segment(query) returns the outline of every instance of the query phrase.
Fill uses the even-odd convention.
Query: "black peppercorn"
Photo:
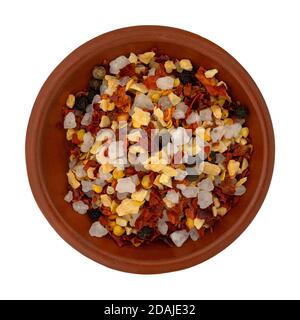
[[[95,209],[89,209],[87,213],[88,213],[88,215],[93,222],[98,221],[98,219],[99,219],[101,215],[101,211],[97,208]]]

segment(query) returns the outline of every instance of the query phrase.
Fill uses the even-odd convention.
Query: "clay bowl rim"
[[[90,40],[76,49],[63,60],[53,71],[43,85],[37,97],[32,110],[27,128],[25,148],[27,172],[31,190],[40,209],[50,224],[61,237],[74,248],[84,255],[108,267],[122,271],[133,273],[151,274],[169,272],[184,269],[205,261],[223,250],[229,245],[246,229],[259,210],[267,194],[273,173],[275,154],[275,145],[273,127],[267,106],[258,88],[252,78],[239,62],[223,49],[207,39],[193,33],[173,27],[146,25],[148,26],[136,26],[118,29],[105,33]],[[267,149],[267,157],[263,158],[265,170],[259,180],[258,187],[253,196],[255,201],[251,201],[251,206],[246,209],[242,217],[234,227],[229,229],[204,249],[193,254],[180,259],[176,258],[172,259],[147,262],[126,257],[116,263],[117,257],[104,250],[99,254],[87,240],[77,235],[75,231],[67,225],[60,215],[40,178],[41,166],[39,159],[37,144],[38,140],[37,134],[41,129],[42,122],[40,121],[42,108],[47,96],[57,88],[57,78],[61,77],[84,53],[89,51],[96,43],[113,38],[121,33],[125,37],[127,32],[136,34],[140,36],[145,33],[155,32],[165,36],[172,33],[183,36],[189,41],[199,42],[217,56],[222,56],[223,64],[230,68],[235,75],[241,82],[252,102],[256,104],[260,110],[265,125],[262,129],[265,133],[261,138]],[[137,268],[138,263],[141,267]]]

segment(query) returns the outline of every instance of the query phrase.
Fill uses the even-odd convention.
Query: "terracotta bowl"
[[[275,146],[272,125],[266,104],[258,88],[250,76],[240,64],[224,50],[211,42],[195,34],[175,28],[156,26],[136,26],[113,31],[97,37],[81,46],[64,59],[51,74],[41,89],[33,108],[27,130],[26,149],[27,170],[32,191],[39,207],[51,225],[63,239],[84,255],[106,266],[123,271],[142,274],[168,272],[189,267],[202,262],[222,251],[242,233],[257,213],[267,193],[273,170]],[[168,246],[162,243],[155,243],[137,248],[131,247],[119,248],[109,236],[99,239],[90,237],[88,231],[91,224],[87,216],[78,215],[63,199],[67,190],[66,172],[68,164],[67,146],[62,121],[61,108],[64,104],[68,94],[86,88],[92,67],[105,59],[109,60],[123,54],[127,55],[131,52],[142,53],[156,47],[162,52],[178,58],[189,58],[196,66],[200,64],[208,68],[217,68],[221,79],[229,85],[232,96],[251,109],[248,123],[253,141],[254,151],[251,163],[251,173],[247,184],[248,190],[235,207],[217,224],[213,233],[209,233],[200,241],[194,242],[189,240],[180,248]]]

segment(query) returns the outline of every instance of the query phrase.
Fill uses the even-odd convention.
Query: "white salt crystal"
[[[174,78],[173,78],[169,76],[165,76],[165,77],[158,78],[156,82],[157,87],[163,90],[168,90],[173,88],[174,82]]]
[[[92,119],[92,112],[89,112],[85,113],[81,121],[81,125],[87,126],[91,123]]]
[[[212,112],[210,108],[205,108],[207,109],[204,109],[199,112],[200,120],[203,121],[211,121],[212,119]]]
[[[128,177],[124,178],[118,179],[118,182],[116,187],[116,191],[118,191],[120,193],[127,193],[125,192],[134,193],[136,190],[136,186],[131,177]]]
[[[113,60],[109,63],[110,67],[110,73],[113,74],[118,74],[120,70],[126,66],[126,65],[130,64],[130,61],[123,55]]]
[[[76,127],[76,120],[75,116],[73,112],[67,112],[69,113],[65,116],[64,121],[64,125],[63,123],[64,129],[71,129]]]
[[[173,203],[175,204],[179,203],[179,193],[174,190],[170,190],[172,191],[168,191],[166,195],[167,200],[168,200]]]
[[[225,130],[224,126],[218,126],[220,127],[215,127],[211,132],[211,134],[212,142],[216,142],[220,140],[223,136],[225,132]]]
[[[213,202],[213,198],[211,193],[207,191],[201,190],[198,195],[198,204],[202,210],[210,206]]]
[[[235,192],[234,195],[240,196],[244,194],[246,191],[246,187],[243,185],[242,185],[238,187]]]
[[[192,228],[190,231],[190,237],[193,241],[197,241],[199,238],[199,234],[196,228]]]
[[[101,237],[105,236],[108,232],[108,231],[105,227],[101,225],[99,221],[95,221],[91,226],[89,230],[89,234],[94,237]]]
[[[188,239],[189,235],[189,233],[185,230],[179,230],[181,231],[176,231],[169,235],[174,243],[177,247],[181,247],[186,240]]]
[[[168,224],[164,221],[166,220],[160,219],[159,219],[157,224],[158,230],[162,235],[166,235],[168,230]]]
[[[73,202],[72,206],[73,206],[74,211],[75,211],[80,214],[85,214],[89,208],[88,205],[87,205],[82,201],[76,201],[78,202]]]
[[[198,113],[196,112],[191,112],[191,113],[186,120],[187,124],[193,124],[191,123],[199,122],[200,118]]]
[[[187,186],[181,190],[184,197],[185,196],[187,198],[192,198],[196,197],[199,191],[199,188],[195,187],[189,187]]]
[[[152,101],[149,97],[142,93],[136,95],[133,104],[132,109],[133,111],[135,107],[144,108],[149,109],[147,110],[151,110],[153,109],[153,105]]]
[[[209,178],[205,178],[207,179],[204,179],[198,183],[198,186],[200,190],[208,191],[212,191],[214,188],[214,186],[211,179]]]
[[[73,193],[74,192],[70,191],[65,195],[64,200],[69,203],[72,201],[73,197]]]

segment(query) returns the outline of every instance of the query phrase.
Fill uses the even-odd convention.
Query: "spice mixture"
[[[247,108],[232,100],[228,93],[226,83],[217,79],[218,69],[207,70],[202,66],[195,68],[189,59],[177,59],[151,51],[140,54],[131,53],[128,57],[120,56],[113,60],[94,67],[88,89],[69,95],[63,108],[64,126],[70,146],[69,168],[67,175],[69,190],[65,198],[77,213],[88,215],[91,221],[90,235],[94,237],[111,236],[119,246],[130,244],[137,246],[154,241],[161,240],[179,247],[189,238],[196,241],[205,235],[205,231],[212,231],[215,223],[222,218],[246,191],[245,185],[249,171],[249,160],[253,149],[249,135],[249,130],[245,123],[248,113]]]

